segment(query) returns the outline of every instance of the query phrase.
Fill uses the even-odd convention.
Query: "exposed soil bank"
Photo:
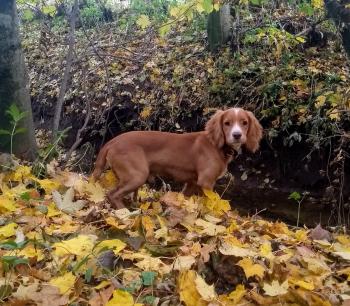
[[[307,148],[297,147],[287,149],[283,147],[279,150],[273,150],[265,144],[260,152],[253,156],[242,154],[230,165],[230,172],[234,175],[232,179],[226,178],[218,182],[217,189],[222,196],[231,201],[232,207],[244,214],[253,215],[257,213],[262,216],[273,219],[280,219],[292,225],[296,225],[298,213],[298,203],[292,199],[288,199],[292,192],[297,192],[301,194],[302,198],[299,220],[299,225],[314,226],[319,223],[323,225],[338,225],[337,205],[340,195],[339,189],[330,186],[329,177],[327,173],[330,169],[327,163],[327,156],[318,151],[312,154],[308,162],[305,157],[310,152]],[[342,196],[347,210],[349,205],[349,184],[346,184],[349,174],[347,170],[344,174],[344,184]],[[342,217],[348,218],[348,210],[343,212]]]

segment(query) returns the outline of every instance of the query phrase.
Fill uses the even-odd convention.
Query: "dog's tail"
[[[92,178],[96,181],[100,178],[101,175],[104,170],[106,163],[106,156],[108,152],[108,146],[104,146],[100,151],[97,157],[94,170],[92,174]]]

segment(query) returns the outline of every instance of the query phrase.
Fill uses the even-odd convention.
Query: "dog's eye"
[[[231,125],[230,124],[230,123],[231,122],[227,121],[223,123],[227,126]]]
[[[248,123],[249,122],[245,120],[242,122],[245,127]]]

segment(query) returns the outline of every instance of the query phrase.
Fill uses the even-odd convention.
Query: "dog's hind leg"
[[[131,174],[127,177],[127,176],[123,177],[120,181],[117,188],[111,193],[109,195],[109,199],[114,206],[119,209],[125,207],[123,203],[123,197],[129,193],[135,191],[145,183],[148,175],[141,172],[136,172]]]

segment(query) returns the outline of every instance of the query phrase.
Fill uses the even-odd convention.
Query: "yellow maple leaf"
[[[240,284],[236,286],[235,290],[230,293],[229,295],[220,295],[219,298],[223,305],[228,306],[235,306],[239,303],[246,293],[245,286]]]
[[[325,275],[330,272],[330,268],[327,265],[324,260],[319,259],[321,258],[304,257],[306,256],[302,257],[302,261],[306,263],[307,265],[308,270],[309,270],[315,274],[320,275]]]
[[[152,107],[150,106],[145,106],[147,107],[143,107],[145,108],[141,111],[140,116],[141,119],[146,119],[150,116],[152,111]]]
[[[200,228],[196,231],[199,232],[201,234],[205,234],[211,236],[215,236],[226,231],[226,229],[225,227],[221,225],[217,225],[210,222],[208,222],[202,219],[197,219],[194,224]]]
[[[218,194],[213,191],[209,190],[203,190],[206,197],[204,204],[207,208],[217,216],[221,216],[222,215],[231,209],[229,202],[230,201],[224,200],[222,200]]]
[[[260,249],[260,254],[264,257],[268,258],[273,257],[272,249],[271,244],[268,240],[267,242],[265,242],[261,245],[259,251]]]
[[[145,234],[146,238],[150,238],[154,236],[154,231],[155,225],[151,218],[152,217],[145,215],[147,216],[142,216],[142,225],[146,233]]]
[[[144,254],[142,254],[143,259],[135,264],[138,267],[144,271],[156,271],[160,273],[161,274],[165,274],[169,273],[172,269],[172,267],[171,266],[164,263],[158,258],[154,257]]]
[[[232,220],[230,224],[227,228],[226,231],[227,233],[231,233],[239,229],[239,227],[236,221],[234,220]]]
[[[109,190],[114,189],[117,184],[117,179],[112,170],[109,170],[104,173],[104,174],[100,179],[99,181],[102,187],[103,187]]]
[[[350,236],[346,235],[340,235],[336,236],[336,238],[341,244],[346,245],[350,245]]]
[[[95,236],[87,235],[80,235],[76,237],[68,240],[67,240],[55,243],[51,246],[56,249],[52,252],[56,255],[59,256],[69,255],[70,254],[80,256],[85,256],[91,253],[94,246],[95,241],[96,237]]]
[[[178,256],[174,262],[173,269],[178,271],[189,270],[196,261],[194,256],[190,255],[186,255],[184,256]]]
[[[288,291],[289,286],[288,284],[288,280],[287,280],[281,284],[276,280],[273,280],[271,284],[265,283],[264,282],[263,289],[264,290],[266,295],[271,296],[276,296],[286,294]]]
[[[138,303],[134,303],[133,297],[132,296],[129,292],[119,289],[118,289],[113,292],[113,296],[111,300],[106,303],[105,306],[142,306],[142,304]]]
[[[326,100],[326,96],[322,95],[320,96],[318,96],[315,101],[315,106],[316,108],[320,108],[325,104]]]
[[[151,23],[148,16],[143,14],[141,15],[140,15],[136,22],[137,25],[143,29],[147,28]]]
[[[75,222],[68,221],[66,222],[64,222],[64,223],[57,226],[56,225],[52,232],[54,234],[67,234],[76,232],[79,228],[79,224],[73,223]]]
[[[160,226],[160,229],[156,230],[155,233],[155,238],[158,239],[163,238],[166,242],[169,239],[168,234],[168,227],[166,226],[166,222],[164,218],[159,216],[160,215],[156,215]]]
[[[62,212],[57,209],[55,204],[56,203],[52,202],[47,206],[48,208],[47,217],[52,217],[62,214]]]
[[[33,178],[34,182],[35,181],[44,189],[46,194],[49,195],[53,192],[51,191],[57,190],[61,185],[60,183],[51,179],[41,179]]]
[[[31,232],[27,232],[25,236],[29,239],[32,240],[41,240],[43,239],[42,234],[35,231],[29,231]]]
[[[118,229],[124,229],[128,226],[127,225],[121,224],[119,224],[117,220],[113,217],[110,216],[105,219],[106,224],[107,224]]]
[[[297,278],[290,277],[288,280],[289,283],[298,287],[300,287],[307,290],[311,290],[310,291],[315,289],[314,283],[313,283],[311,279],[310,281],[295,279]]]
[[[15,204],[15,201],[3,195],[0,195],[0,211],[1,213],[12,212],[16,211],[17,208]]]
[[[84,185],[85,193],[89,194],[88,195],[88,199],[93,202],[98,203],[104,201],[105,197],[105,192],[102,186],[97,182],[93,183],[94,182],[90,182]]]
[[[204,300],[209,302],[215,300],[217,297],[217,295],[214,288],[214,285],[208,285],[205,281],[201,276],[197,274],[195,280],[196,289],[202,298]]]
[[[103,249],[109,249],[113,250],[114,254],[116,254],[116,255],[121,251],[127,246],[124,242],[118,239],[109,239],[111,240],[106,240],[102,241],[96,245],[95,249],[97,253],[101,253],[99,252]]]
[[[42,251],[43,250],[41,250],[37,248],[33,248],[35,247],[31,244],[29,245],[28,245],[17,253],[17,256],[23,256],[27,258],[37,258],[37,261],[40,261],[44,259],[45,257]]]
[[[111,281],[107,280],[102,281],[99,285],[98,285],[93,288],[97,289],[102,289],[110,285],[111,285]]]
[[[330,118],[332,120],[339,121],[340,119],[340,113],[335,109],[334,109],[328,112],[329,119]]]
[[[64,274],[64,275],[51,279],[49,283],[54,286],[59,288],[61,294],[69,294],[74,285],[76,278],[71,271]]]
[[[15,181],[21,181],[26,178],[31,178],[33,177],[31,173],[31,167],[27,166],[22,166],[17,167],[15,171],[10,174],[9,179]]]
[[[228,244],[230,243],[224,242],[219,248],[220,253],[224,255],[234,256],[239,257],[254,256],[255,254],[256,253],[247,248],[244,248],[233,245]]]
[[[17,224],[12,222],[6,225],[0,227],[0,238],[7,238],[15,235],[16,233],[16,229],[18,226]]]
[[[303,229],[300,229],[295,232],[295,236],[296,240],[300,241],[301,242],[305,241],[309,238],[307,236],[308,232],[307,231]]]
[[[178,284],[180,299],[186,306],[205,306],[208,304],[201,297],[197,290],[196,286],[195,285],[195,280],[197,275],[195,271],[193,270],[187,270],[189,271],[182,272],[179,276],[178,280]]]
[[[263,278],[264,273],[265,271],[264,267],[259,264],[254,264],[252,260],[250,258],[246,257],[239,261],[237,264],[238,265],[243,268],[244,271],[247,278],[248,278],[255,275],[259,277],[259,278]]]

